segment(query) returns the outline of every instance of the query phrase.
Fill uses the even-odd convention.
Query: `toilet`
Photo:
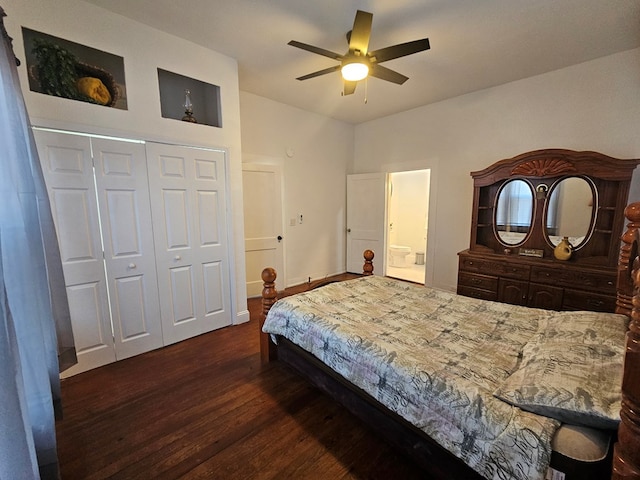
[[[406,257],[411,251],[410,247],[406,246],[398,245],[390,245],[388,250],[390,257],[390,266],[397,267],[406,267]]]

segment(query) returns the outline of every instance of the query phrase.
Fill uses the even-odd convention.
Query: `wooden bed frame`
[[[481,476],[417,428],[333,371],[307,352],[282,337],[278,337],[278,347],[271,341],[270,336],[261,332],[261,357],[264,364],[277,359],[297,371],[319,389],[335,399],[382,436],[387,441],[406,454],[435,478],[462,479],[482,478]],[[630,322],[627,338],[622,387],[621,422],[618,431],[618,442],[614,445],[612,479],[629,479],[640,480],[640,202],[628,205],[624,213],[629,222],[622,238],[618,267],[616,312],[629,316]],[[274,268],[265,268],[262,273],[263,282],[261,328],[270,308],[277,299],[277,291],[275,286],[276,274]],[[363,275],[373,275],[373,251],[365,250]],[[329,282],[319,282],[318,287]]]

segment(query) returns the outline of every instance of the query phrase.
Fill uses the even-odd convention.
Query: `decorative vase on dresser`
[[[555,246],[554,251],[554,257],[559,260],[565,261],[570,259],[572,254],[573,249],[573,245],[569,241],[567,236],[564,236],[562,240]]]

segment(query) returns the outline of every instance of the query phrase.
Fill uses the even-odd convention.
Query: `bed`
[[[638,368],[640,306],[638,252],[640,220],[640,203],[630,204],[624,212],[630,224],[622,239],[618,270],[617,313],[575,312],[554,312],[474,299],[372,275],[373,251],[365,252],[364,277],[331,285],[276,301],[275,270],[264,269],[262,354],[265,362],[275,358],[299,371],[315,385],[339,401],[436,478],[542,478],[555,474],[557,478],[610,478],[611,467],[608,460],[572,465],[557,448],[559,435],[587,435],[591,441],[600,441],[613,460],[613,478],[639,478],[639,399]],[[617,442],[615,449],[607,449],[608,442],[617,438]],[[568,440],[569,446],[576,444],[575,436]]]

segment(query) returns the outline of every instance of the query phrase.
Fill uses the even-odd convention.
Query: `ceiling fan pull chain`
[[[369,77],[365,78],[365,89],[364,104],[367,104],[368,102],[368,78]]]

